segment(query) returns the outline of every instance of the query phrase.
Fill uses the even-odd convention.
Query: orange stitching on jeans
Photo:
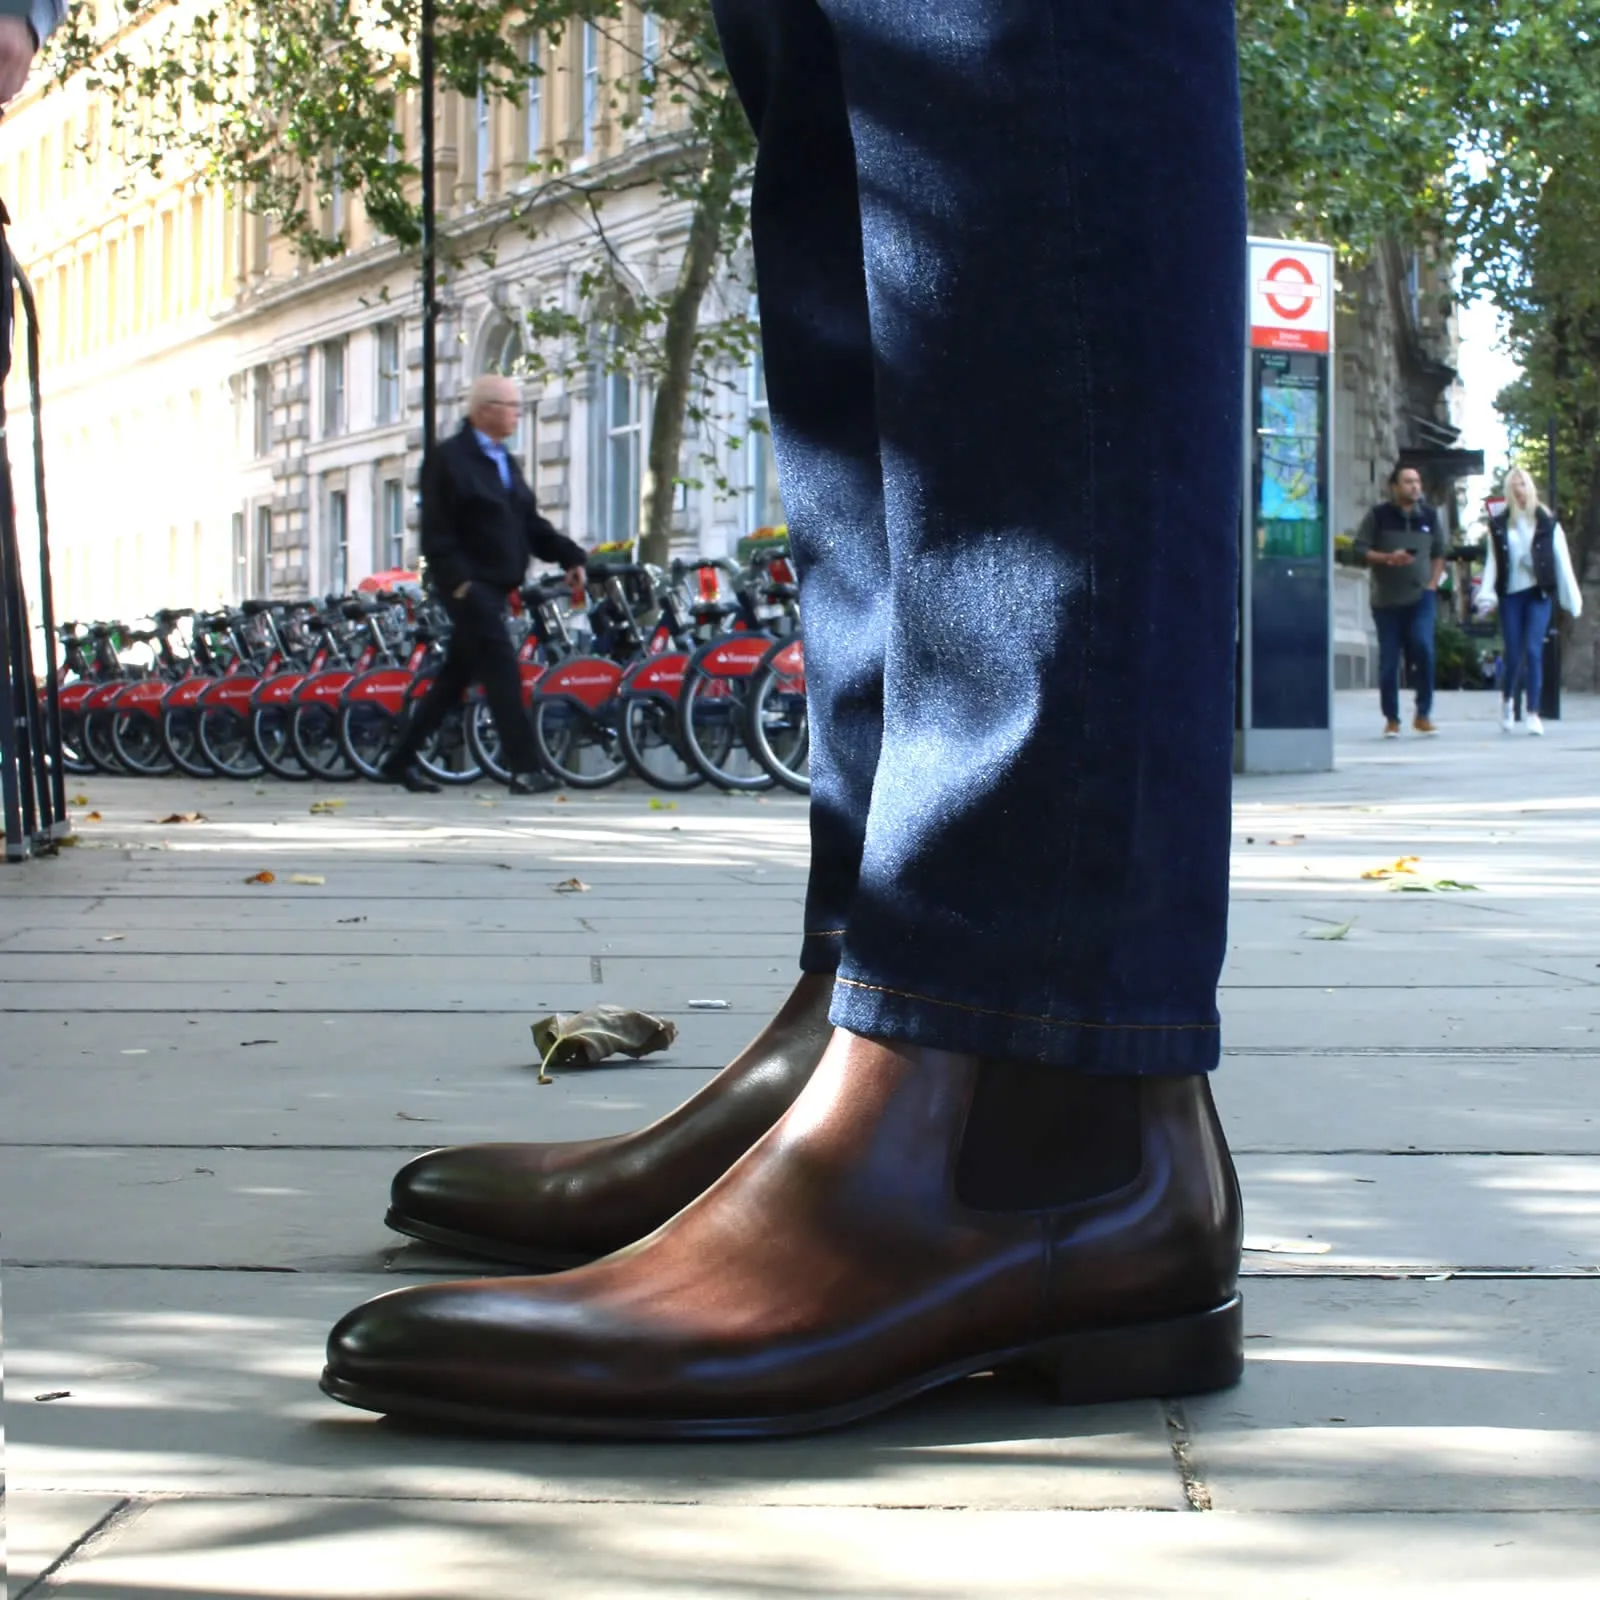
[[[1218,1031],[1217,1023],[1157,1024],[1113,1024],[1067,1020],[981,1008],[887,987],[836,976],[836,983],[975,1014],[1038,1023],[1053,1027],[1103,1031]]]

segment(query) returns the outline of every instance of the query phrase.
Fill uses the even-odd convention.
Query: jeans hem
[[[854,1033],[998,1059],[1039,1061],[1085,1072],[1138,1075],[1190,1075],[1214,1070],[1220,1055],[1220,1025],[1214,1020],[1189,1023],[1103,1021],[1023,1014],[937,999],[840,975],[836,983],[829,1019],[834,1025]]]
[[[841,958],[844,929],[807,932],[803,937],[799,962],[802,972],[817,974],[832,974],[837,972]]]

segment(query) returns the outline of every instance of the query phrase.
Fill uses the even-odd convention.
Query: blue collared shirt
[[[473,431],[480,447],[496,465],[504,489],[509,492],[512,486],[512,474],[508,456],[504,446],[474,427]]]

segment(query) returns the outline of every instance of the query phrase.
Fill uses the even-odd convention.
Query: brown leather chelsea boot
[[[420,1240],[492,1259],[547,1270],[568,1268],[610,1253],[651,1233],[713,1183],[783,1115],[809,1079],[832,1034],[826,1017],[834,986],[831,974],[805,974],[768,1026],[735,1060],[679,1108],[640,1131],[602,1139],[561,1143],[502,1143],[449,1147],[411,1160],[393,1179],[387,1226]]]
[[[987,1370],[1037,1375],[1062,1402],[1092,1402],[1204,1392],[1234,1383],[1243,1369],[1241,1308],[1237,1290],[1241,1227],[1238,1187],[1205,1077],[1138,1077],[1133,1160],[1112,1189],[1026,1210],[961,1199],[957,1180],[964,1137],[985,1064],[973,1058],[839,1033],[791,1110],[726,1174],[653,1235],[605,1259],[558,1276],[409,1286],[351,1311],[332,1331],[322,1386],[333,1398],[370,1410],[449,1425],[547,1437],[677,1438],[787,1435],[851,1422],[949,1381]],[[1079,1144],[1096,1134],[1086,1122],[1073,1135]]]

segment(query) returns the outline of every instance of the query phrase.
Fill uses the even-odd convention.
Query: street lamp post
[[[434,43],[435,0],[421,0],[419,63],[421,106],[421,212],[422,290],[422,463],[424,483],[434,444],[436,419],[436,356],[438,307],[436,293],[435,227],[436,217],[435,170],[435,66]]]

